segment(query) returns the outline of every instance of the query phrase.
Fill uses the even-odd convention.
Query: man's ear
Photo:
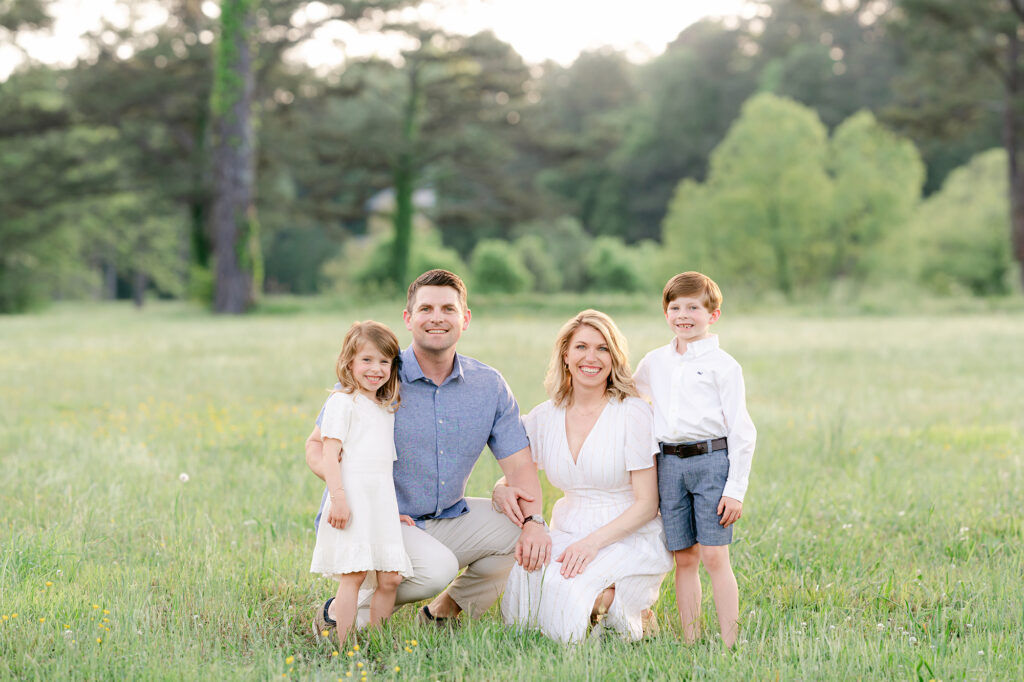
[[[464,331],[468,328],[472,315],[471,310],[467,308],[463,316],[463,320],[462,329]]]

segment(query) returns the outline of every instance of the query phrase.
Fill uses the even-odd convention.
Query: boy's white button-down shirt
[[[639,392],[653,403],[655,436],[660,442],[673,443],[696,441],[726,437],[728,441],[729,472],[723,495],[742,501],[747,487],[756,438],[756,429],[747,411],[742,369],[735,359],[719,347],[717,334],[689,343],[684,354],[677,353],[674,340],[667,345],[650,351],[638,365],[635,378]]]

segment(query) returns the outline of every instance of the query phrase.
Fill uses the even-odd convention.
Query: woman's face
[[[583,324],[575,331],[570,340],[568,349],[562,357],[568,368],[574,389],[596,387],[605,388],[612,369],[613,360],[607,342],[601,333],[591,326]]]

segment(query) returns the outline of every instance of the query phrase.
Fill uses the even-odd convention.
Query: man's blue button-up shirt
[[[397,456],[393,472],[399,511],[412,517],[421,528],[425,519],[453,518],[469,511],[464,496],[469,476],[485,445],[489,446],[496,459],[503,459],[526,447],[528,442],[517,404],[507,383],[498,371],[472,358],[456,354],[451,374],[439,386],[424,375],[411,347],[401,352],[400,383],[401,404],[396,413],[394,433]],[[319,426],[323,414],[316,420]]]

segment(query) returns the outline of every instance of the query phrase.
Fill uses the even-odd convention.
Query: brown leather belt
[[[727,438],[723,437],[712,440],[708,440],[684,443],[669,443],[659,442],[659,449],[662,454],[673,455],[682,458],[686,458],[705,454],[718,450],[727,449]]]

